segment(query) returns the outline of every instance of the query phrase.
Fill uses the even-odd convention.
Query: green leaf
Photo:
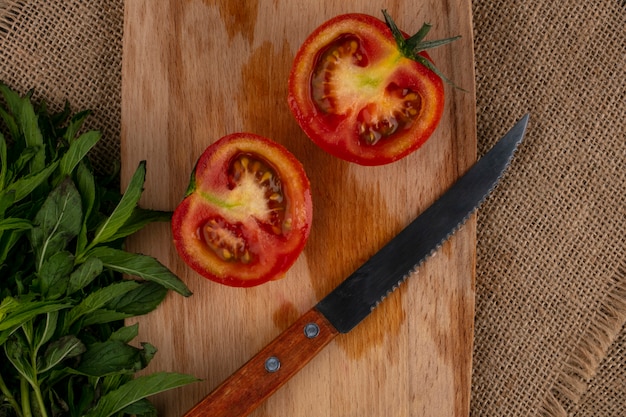
[[[80,373],[88,376],[101,377],[121,373],[133,373],[143,368],[141,357],[141,349],[129,345],[117,340],[110,340],[108,341],[95,343],[89,346],[81,358],[81,362],[75,370]]]
[[[30,348],[25,340],[17,335],[12,335],[4,344],[4,348],[6,356],[18,372],[32,385],[34,385],[36,380],[36,372],[30,361]]]
[[[73,271],[70,276],[66,294],[69,295],[75,293],[75,292],[84,288],[88,285],[98,276],[103,272],[103,265],[101,260],[97,258],[91,257]]]
[[[134,209],[132,214],[126,222],[110,239],[112,241],[129,236],[142,229],[147,225],[154,222],[169,222],[172,216],[172,212],[167,211],[149,210],[138,207]]]
[[[19,243],[20,238],[24,235],[25,231],[19,230],[11,230],[0,234],[0,264],[6,263],[6,258],[10,255],[11,251],[17,243]],[[20,293],[18,290],[18,294]]]
[[[80,193],[84,210],[83,220],[77,241],[76,256],[80,257],[87,245],[88,222],[95,204],[96,198],[96,188],[95,179],[93,174],[82,160],[78,165],[76,172],[76,179],[77,187]]]
[[[18,156],[13,161],[11,165],[12,176],[15,177],[21,176],[27,174],[29,171],[26,169],[29,162],[38,154],[40,146],[36,147],[28,147],[24,148]],[[25,172],[21,172],[25,170]]]
[[[106,304],[127,292],[138,286],[140,284],[131,280],[113,283],[106,287],[101,288],[90,294],[86,297],[76,306],[69,311],[66,319],[67,321],[66,330],[81,317],[104,307]]]
[[[16,93],[4,85],[0,85],[0,90],[4,96],[10,111],[14,114],[17,124],[23,135],[27,147],[33,147],[38,148],[37,155],[31,160],[31,172],[37,172],[42,170],[45,165],[45,152],[43,146],[43,138],[38,125],[38,119],[29,97],[22,98]]]
[[[84,378],[81,376],[74,376],[74,375],[68,378],[67,389],[67,405],[69,409],[69,413],[68,416],[75,417],[80,417],[84,416],[87,410],[91,407],[95,397],[95,390],[93,385],[84,383]]]
[[[168,289],[157,283],[148,281],[143,283],[139,286],[118,298],[114,300],[109,304],[109,308],[135,316],[146,314],[154,310],[163,300],[167,294]]]
[[[3,190],[5,187],[8,167],[7,156],[7,146],[5,138],[0,131],[0,190]]]
[[[102,382],[100,386],[101,390],[99,395],[101,396],[109,392],[118,388],[125,383],[132,379],[132,375],[128,373],[119,373],[115,374],[108,375],[101,379]]]
[[[66,359],[76,357],[80,355],[86,351],[86,348],[80,339],[72,335],[66,335],[48,345],[44,355],[43,363],[38,372],[41,373],[48,371],[56,366]]]
[[[8,218],[0,220],[0,232],[8,230],[12,230],[23,231],[28,230],[32,228],[32,223],[28,220],[15,217],[10,217],[12,218]]]
[[[134,324],[129,326],[125,326],[112,333],[108,340],[115,340],[127,343],[131,342],[138,335],[139,323]]]
[[[144,398],[129,405],[121,410],[121,414],[125,415],[129,415],[145,417],[158,417],[158,412],[154,405],[147,399]]]
[[[139,400],[158,393],[186,385],[199,381],[197,378],[187,375],[175,373],[159,372],[149,375],[139,377],[128,382],[118,389],[103,396],[95,407],[87,413],[86,417],[108,417],[113,415]]]
[[[19,129],[16,121],[12,114],[6,111],[4,108],[0,107],[0,117],[4,121],[10,136],[10,137],[17,138],[20,136]]]
[[[101,137],[101,133],[96,131],[89,131],[80,136],[80,137],[71,143],[69,148],[60,160],[60,172],[61,176],[69,176],[73,172],[75,167],[79,164],[87,154],[100,139]]]
[[[0,325],[8,314],[13,313],[20,307],[20,302],[16,298],[10,297],[5,297],[0,304]]]
[[[44,297],[51,300],[59,298],[65,294],[69,284],[70,276],[74,267],[74,263],[72,254],[66,251],[60,251],[52,255],[44,261],[38,273],[40,286],[40,290]]]
[[[54,162],[43,169],[41,171],[30,174],[19,179],[7,186],[1,193],[4,194],[14,193],[14,203],[20,201],[29,195],[39,186],[45,182],[48,178],[56,169],[58,165],[58,162]]]
[[[95,324],[102,324],[116,322],[120,321],[133,316],[130,314],[110,309],[99,309],[85,315],[82,322],[82,326],[85,327],[91,326]]]
[[[4,343],[12,332],[37,316],[43,314],[60,310],[71,307],[71,304],[63,303],[52,301],[21,301],[12,297],[6,297],[0,304],[0,344]]]
[[[142,359],[142,369],[147,366],[152,359],[153,359],[157,352],[157,348],[149,343],[142,343],[141,344],[143,348],[140,353],[140,355]]]
[[[65,249],[70,241],[79,233],[81,225],[82,215],[81,200],[80,195],[73,182],[68,177],[49,194],[40,210],[35,217],[35,227],[31,233],[31,242],[36,255],[36,267],[39,271],[46,258],[57,252]]]
[[[36,352],[46,343],[52,338],[56,330],[57,323],[59,314],[57,310],[46,314],[46,318],[37,326],[33,346],[34,344],[34,351]]]
[[[106,247],[96,247],[89,252],[89,256],[97,257],[103,262],[104,266],[118,272],[139,277],[146,280],[158,283],[164,287],[175,291],[184,296],[190,296],[192,293],[183,282],[166,267],[154,258],[146,255],[132,253],[117,249]]]
[[[126,190],[118,204],[111,214],[98,228],[90,246],[92,247],[99,244],[108,242],[112,240],[116,233],[127,221],[131,216],[141,196],[145,179],[146,167],[145,161],[142,161],[132,177]]]
[[[66,129],[63,137],[67,143],[72,143],[75,137],[78,133],[87,117],[91,114],[91,111],[87,110],[78,113],[73,116],[72,117]]]
[[[15,191],[9,192],[0,191],[0,217],[5,217],[5,214],[8,208],[12,206],[14,202],[15,198]]]

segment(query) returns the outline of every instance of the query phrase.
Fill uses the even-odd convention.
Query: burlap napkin
[[[67,99],[74,111],[89,109],[94,113],[85,123],[87,128],[100,130],[104,137],[98,144],[92,159],[96,168],[102,172],[111,172],[120,157],[121,103],[121,72],[123,21],[123,0],[91,0],[87,2],[76,0],[36,0],[32,1],[0,0],[0,80],[21,93],[34,89],[34,99],[45,100],[53,110],[62,110]]]
[[[471,416],[626,416],[626,113],[626,6],[622,0],[523,1],[473,0],[476,67],[479,155],[486,151],[524,112],[532,113],[527,138],[497,191],[478,215],[477,299]],[[110,172],[119,155],[123,0],[0,1],[0,79],[21,92],[36,88],[35,96],[60,109],[67,98],[74,109],[93,109],[90,126],[103,131],[105,139],[92,158],[101,172]]]
[[[495,138],[521,114],[529,110],[532,116],[527,139],[499,191],[479,214],[477,276],[477,310],[475,340],[472,412],[474,416],[534,415],[557,416],[626,416],[626,372],[625,337],[626,303],[626,48],[626,8],[616,0],[591,1],[534,1],[475,0],[473,4],[477,90],[479,153],[487,149]]]

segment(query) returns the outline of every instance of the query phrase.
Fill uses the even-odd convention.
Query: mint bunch
[[[148,343],[131,343],[138,334],[138,325],[126,326],[124,319],[150,312],[158,306],[170,289],[184,296],[191,296],[189,289],[167,268],[152,257],[125,251],[123,245],[126,237],[154,221],[169,221],[171,213],[138,208],[146,173],[146,162],[140,163],[123,195],[118,192],[114,182],[97,177],[86,156],[102,136],[96,131],[80,132],[90,112],[82,112],[72,115],[68,104],[62,112],[51,114],[44,103],[35,108],[29,94],[22,97],[4,85],[0,84],[0,172],[0,417],[79,416],[99,417],[128,415],[153,416],[157,411],[145,397],[196,381],[192,376],[174,373],[157,373],[136,377],[135,373],[145,368],[158,349]]]

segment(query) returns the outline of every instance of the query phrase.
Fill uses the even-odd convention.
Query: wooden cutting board
[[[332,289],[441,194],[446,188],[476,160],[474,67],[470,0],[387,1],[353,0],[288,1],[284,0],[169,0],[127,0],[125,6],[122,101],[122,181],[124,186],[141,160],[147,160],[147,178],[141,204],[152,209],[173,210],[183,196],[194,162],[208,145],[224,135],[238,131],[254,132],[282,143],[304,163],[312,185],[314,212],[312,232],[304,252],[283,280],[248,289],[232,288],[213,283],[192,272],[176,255],[168,224],[152,225],[131,239],[127,249],[155,256],[182,278],[195,294],[188,299],[172,293],[156,311],[140,319],[140,341],[149,341],[160,350],[146,371],[164,370],[191,373],[204,381],[152,398],[163,416],[180,416]],[[333,416],[469,416],[474,304],[475,228],[474,217],[466,225],[359,326],[349,334],[342,335],[256,411],[252,416]],[[381,8],[386,8],[404,31],[414,33],[424,21],[434,24],[428,40],[462,35],[462,39],[431,52],[440,69],[466,92],[446,86],[445,114],[435,134],[419,151],[400,161],[383,167],[360,167],[329,156],[312,144],[293,120],[286,103],[288,73],[299,45],[315,27],[337,14],[360,11],[382,18]]]

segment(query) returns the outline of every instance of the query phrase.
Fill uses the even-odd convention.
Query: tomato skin
[[[312,202],[309,181],[301,163],[284,147],[266,138],[250,133],[235,133],[224,137],[208,147],[199,158],[194,169],[186,195],[174,212],[171,223],[174,243],[180,257],[194,270],[206,278],[225,285],[237,287],[249,287],[259,285],[271,280],[282,278],[301,253],[309,236],[312,218]],[[262,171],[270,173],[271,180],[260,179]],[[271,201],[274,195],[280,195],[280,202]],[[244,164],[247,168],[242,168],[242,160],[249,161]],[[255,161],[260,168],[254,168]]]
[[[327,21],[313,31],[298,50],[290,73],[288,89],[288,104],[295,119],[309,138],[326,152],[348,161],[363,165],[379,165],[391,163],[406,156],[422,146],[435,130],[442,116],[444,103],[443,82],[438,75],[423,65],[402,55],[390,30],[384,22],[369,15],[354,13],[337,16]],[[326,50],[333,47],[342,37],[356,40],[358,44],[353,66],[344,64],[346,74],[354,74],[354,81],[354,88],[347,82],[352,75],[342,75],[331,87],[332,99],[328,107],[335,107],[330,113],[324,104],[320,105],[315,93],[316,74]],[[380,118],[381,113],[396,111],[393,107],[393,97],[389,94],[390,86],[395,86],[401,91],[409,91],[418,94],[419,109],[417,115],[404,117],[400,122],[401,128],[372,144],[364,142],[359,136],[364,117]],[[333,71],[338,72],[330,63],[327,72],[333,76]],[[426,52],[419,52],[421,56],[431,60]],[[385,132],[385,126],[379,130]]]

